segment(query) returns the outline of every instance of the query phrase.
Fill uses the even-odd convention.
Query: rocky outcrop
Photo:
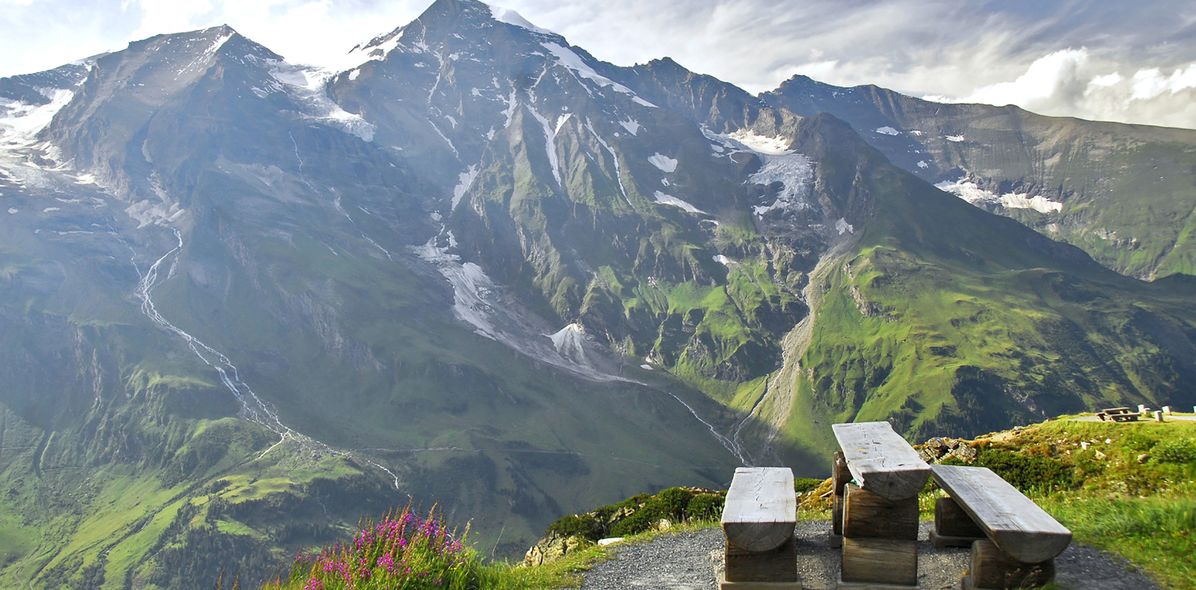
[[[592,545],[591,541],[580,536],[564,536],[551,532],[529,549],[524,556],[523,565],[527,567],[532,567],[558,560],[582,548]]]

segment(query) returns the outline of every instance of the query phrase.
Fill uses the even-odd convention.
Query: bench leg
[[[795,539],[791,538],[778,548],[768,552],[750,552],[727,546],[725,552],[725,563],[723,588],[733,588],[748,589],[756,586],[736,586],[727,584],[767,582],[771,583],[796,584],[800,588],[797,566],[796,547]]]
[[[973,542],[970,572],[962,580],[963,590],[997,590],[1031,588],[1037,588],[1053,582],[1055,575],[1054,560],[1033,564],[1022,563],[1003,553],[990,541],[986,539]]]
[[[840,589],[857,588],[909,588],[917,586],[917,542],[912,540],[843,537]]]
[[[840,589],[880,590],[917,587],[918,502],[916,497],[893,501],[848,483],[842,503],[842,557]]]
[[[935,510],[935,528],[931,533],[930,540],[936,549],[950,547],[969,548],[974,540],[986,538],[984,532],[974,523],[969,515],[951,498],[941,498],[936,501]]]

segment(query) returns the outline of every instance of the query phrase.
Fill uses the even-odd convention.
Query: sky
[[[690,69],[732,82],[753,93],[767,91],[797,73],[836,85],[874,84],[933,100],[1015,104],[1042,114],[1196,128],[1196,2],[1182,0],[628,0],[498,0],[537,25],[558,32],[602,60],[625,66],[668,55]],[[0,0],[0,76],[43,70],[101,52],[121,49],[130,41],[154,35],[226,24],[297,63],[329,65],[353,46],[415,19],[432,0]]]

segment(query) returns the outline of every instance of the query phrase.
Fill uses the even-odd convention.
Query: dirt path
[[[585,575],[582,590],[657,589],[662,590],[713,590],[716,584],[716,568],[721,567],[722,534],[718,528],[662,537],[650,543],[630,545],[617,549],[612,559],[597,565]],[[1058,586],[1068,590],[1153,590],[1159,587],[1130,564],[1119,557],[1073,543],[1056,561]],[[839,573],[840,552],[827,546],[827,532],[830,526],[828,521],[804,521],[798,524],[798,566],[804,589],[834,589]],[[928,542],[929,523],[924,523],[919,542],[919,588],[926,590],[947,590],[960,588],[960,579],[968,564],[968,549],[934,550]]]

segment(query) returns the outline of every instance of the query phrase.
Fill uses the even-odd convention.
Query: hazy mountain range
[[[1113,404],[1196,404],[1196,214],[1196,131],[1044,117],[1013,107],[932,103],[875,87],[838,88],[798,77],[759,97],[666,59],[626,68],[609,65],[517,16],[472,0],[439,0],[415,21],[353,49],[334,72],[294,64],[226,27],[156,37],[46,72],[0,79],[0,494],[0,586],[193,587],[227,571],[261,572],[397,503],[439,504],[498,557],[519,553],[558,515],[669,485],[724,486],[735,465],[785,463],[810,476],[825,473],[832,421],[888,418],[908,434],[975,433],[1054,414]]]

